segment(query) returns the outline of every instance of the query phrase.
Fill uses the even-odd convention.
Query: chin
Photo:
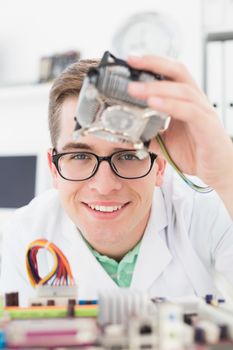
[[[96,245],[106,246],[116,244],[118,244],[125,239],[125,235],[123,231],[119,232],[120,231],[114,232],[110,227],[108,230],[99,228],[99,229],[94,228],[96,229],[92,230],[85,231],[87,232],[92,232],[91,236],[87,234],[87,236],[85,233],[85,237],[91,245],[96,243]]]

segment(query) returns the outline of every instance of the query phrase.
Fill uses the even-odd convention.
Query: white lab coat
[[[203,296],[208,293],[216,294],[213,276],[213,270],[215,269],[223,273],[233,286],[233,222],[215,193],[205,194],[199,194],[190,189],[173,172],[169,171],[162,188],[156,188],[154,192],[151,215],[143,237],[131,284],[132,288],[148,293],[150,297],[178,297],[186,295],[198,295]],[[75,279],[78,286],[78,294],[80,299],[98,298],[98,290],[106,290],[119,288],[100,265],[82,239],[78,230],[63,210],[60,204],[56,190],[50,190],[36,198],[27,206],[17,210],[5,231],[4,235],[2,255],[2,266],[0,288],[0,293],[15,291],[20,291],[20,305],[27,305],[29,297],[33,297],[35,293],[29,282],[25,266],[25,255],[29,243],[36,239],[45,238],[54,243],[60,248],[68,259]],[[47,255],[40,262],[40,270],[43,273],[51,271],[52,261]]]

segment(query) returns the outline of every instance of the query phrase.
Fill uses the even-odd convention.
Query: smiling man
[[[157,145],[152,141],[150,150],[136,151],[131,144],[110,142],[91,135],[81,137],[74,143],[73,136],[78,99],[83,80],[89,68],[97,65],[97,61],[85,60],[72,65],[56,79],[51,90],[49,110],[49,124],[52,146],[48,153],[48,161],[52,176],[54,189],[37,197],[27,206],[17,210],[4,235],[1,281],[1,292],[19,290],[21,304],[27,304],[29,298],[35,294],[28,280],[25,263],[25,255],[29,243],[37,239],[44,238],[56,244],[63,252],[69,261],[77,285],[80,299],[97,298],[99,290],[129,287],[148,293],[150,297],[163,296],[203,295],[217,292],[213,277],[213,270],[219,270],[232,284],[233,242],[233,232],[232,221],[216,193],[205,195],[196,193],[187,187],[165,163],[163,157],[159,153]],[[156,58],[154,68],[166,76],[174,75],[175,92],[180,101],[175,101],[181,116],[182,108],[187,109],[187,100],[191,98],[191,90],[193,82],[187,72],[177,63]],[[202,159],[192,152],[192,139],[187,142],[188,129],[179,120],[179,140],[173,146],[179,159],[185,159],[185,169],[201,169]],[[200,100],[200,107],[197,111],[204,114],[209,107],[201,92],[195,92],[193,104]],[[47,273],[52,269],[52,261],[46,257],[40,261],[40,270]],[[129,90],[134,95],[146,95],[145,86],[133,86]],[[163,95],[167,91],[167,100],[172,93],[170,85],[162,92],[162,85],[172,83],[160,82],[161,92],[156,84],[156,91]],[[163,109],[162,98],[151,99],[151,87],[149,82],[150,94],[148,101],[152,106],[156,103]],[[175,125],[171,123],[171,132],[175,133]],[[190,116],[196,109],[190,107]],[[151,66],[151,58],[147,59]],[[183,83],[185,88],[179,89]],[[175,117],[177,112],[173,106]]]

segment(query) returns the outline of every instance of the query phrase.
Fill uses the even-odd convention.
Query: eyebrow
[[[71,142],[66,144],[62,147],[62,151],[66,151],[68,152],[72,150],[73,149],[81,149],[88,150],[94,152],[93,147],[92,147],[85,143],[83,143]],[[121,148],[117,147],[112,149],[112,152],[122,151],[126,150],[125,148]],[[126,149],[129,150],[129,148]]]
[[[89,150],[93,149],[87,144],[83,143],[69,142],[71,143],[68,143],[62,147],[62,150],[65,151],[70,151],[72,149],[85,149]]]

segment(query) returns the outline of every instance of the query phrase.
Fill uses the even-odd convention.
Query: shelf
[[[206,40],[207,42],[216,41],[224,41],[233,40],[233,32],[232,30],[230,31],[219,31],[207,32],[206,36]]]
[[[34,97],[44,95],[48,95],[50,89],[52,84],[51,83],[48,83],[44,84],[25,85],[7,86],[0,86],[0,100],[4,99],[13,98],[31,97]]]

